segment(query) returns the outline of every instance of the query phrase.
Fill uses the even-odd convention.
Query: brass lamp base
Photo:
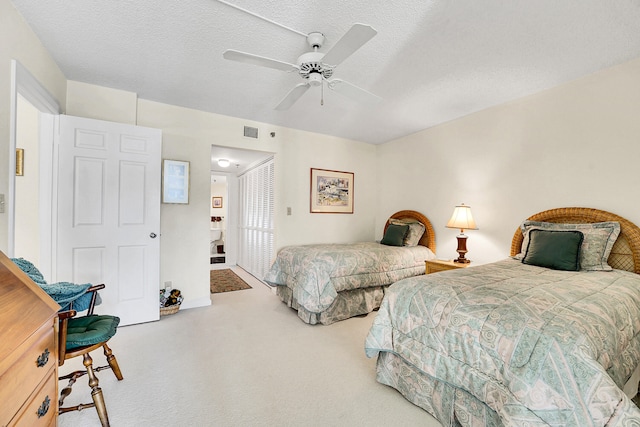
[[[461,234],[457,236],[457,240],[458,244],[457,251],[459,255],[459,257],[452,262],[465,264],[470,263],[470,260],[469,260],[465,258],[465,254],[468,252],[466,246],[467,236],[463,234]]]

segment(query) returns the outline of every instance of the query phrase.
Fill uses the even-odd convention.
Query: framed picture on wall
[[[353,214],[354,184],[354,174],[355,173],[311,168],[310,197],[310,213],[346,213]]]
[[[223,206],[223,198],[221,197],[212,197],[212,207],[215,208],[222,208]]]
[[[162,177],[162,203],[189,204],[189,161],[168,160],[163,160]]]

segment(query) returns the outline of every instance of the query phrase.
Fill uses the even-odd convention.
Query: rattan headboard
[[[567,207],[548,210],[536,214],[528,218],[528,220],[561,223],[590,223],[610,221],[616,221],[620,223],[621,231],[609,257],[608,262],[613,268],[623,270],[634,272],[640,274],[640,228],[631,222],[619,216],[612,213],[596,209],[575,207]],[[518,228],[513,236],[511,248],[511,256],[515,255],[521,251],[523,236],[520,228]]]
[[[435,232],[433,227],[430,221],[427,217],[420,213],[416,211],[410,210],[404,210],[395,213],[388,219],[399,219],[407,218],[414,219],[422,223],[425,227],[425,232],[419,242],[419,245],[425,246],[429,248],[434,254],[436,251]],[[386,230],[389,224],[389,220],[384,225],[383,235]]]

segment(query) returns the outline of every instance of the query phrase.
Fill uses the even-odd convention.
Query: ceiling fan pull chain
[[[321,87],[321,101],[320,105],[323,106],[324,104],[324,84],[322,84]]]

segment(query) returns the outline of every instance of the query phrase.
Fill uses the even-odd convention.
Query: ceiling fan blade
[[[339,64],[377,34],[377,31],[370,26],[356,23],[351,28],[323,57],[322,62],[329,65],[336,66]]]
[[[289,72],[294,71],[298,71],[299,69],[296,65],[248,53],[232,50],[228,50],[223,53],[223,57],[226,59],[249,64],[266,67]]]
[[[275,108],[277,110],[287,110],[309,89],[310,85],[307,83],[300,83],[293,88],[281,101]]]
[[[334,79],[328,82],[328,87],[333,90],[356,101],[363,103],[375,103],[380,102],[382,98],[372,93],[365,90],[345,81],[338,79]]]

